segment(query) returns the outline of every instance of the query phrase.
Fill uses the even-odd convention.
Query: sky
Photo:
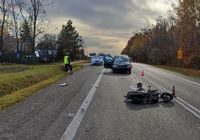
[[[65,25],[70,18],[73,22],[74,27],[75,26],[77,31],[82,35],[85,43],[85,50],[86,54],[93,52],[100,53],[107,53],[115,55],[120,54],[123,49],[126,45],[130,37],[137,32],[138,32],[143,28],[148,25],[155,24],[158,16],[166,16],[166,13],[171,9],[171,2],[176,4],[178,0],[54,0],[54,5],[47,8],[47,12],[49,21],[48,33],[57,34],[60,32],[62,25]]]

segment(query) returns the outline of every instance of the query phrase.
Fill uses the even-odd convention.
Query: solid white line
[[[93,86],[87,96],[77,112],[70,124],[68,126],[60,140],[72,140],[74,137],[84,116],[87,109],[90,104],[95,93],[96,89],[98,86],[100,82],[102,77],[105,70],[104,68],[101,73]]]
[[[177,101],[175,97],[175,101],[181,105],[182,106],[189,111],[199,119],[200,119],[200,115],[199,115],[188,107],[178,100]]]
[[[175,101],[181,105],[183,107],[190,112],[199,119],[200,119],[200,110],[199,110],[185,101],[179,97],[175,97],[177,98],[174,98],[174,102]],[[166,91],[170,93],[171,93],[171,92],[155,82],[146,77],[143,78],[145,79],[151,83],[162,91]]]
[[[200,83],[195,82],[182,77],[176,75],[170,72],[165,72],[168,70],[162,70],[161,68],[161,71],[166,73],[170,75],[175,78],[177,78],[181,80],[183,80],[190,83],[200,86]]]
[[[186,81],[190,83],[195,84],[199,86],[200,86],[200,84],[196,82],[183,78],[170,73],[173,77],[178,78],[182,80]]]
[[[200,110],[199,110],[185,101],[179,97],[176,97],[176,99],[182,102],[194,110],[200,114]]]
[[[178,76],[173,73],[171,71],[168,71],[168,70],[163,70],[164,69],[156,68],[156,69],[158,69],[163,72],[168,74],[174,77],[174,78],[177,78],[188,82],[200,86],[200,83],[195,82],[187,79],[188,79]],[[144,68],[149,70],[152,70],[150,68]],[[141,66],[140,66],[141,67]],[[142,69],[142,68],[141,69]]]

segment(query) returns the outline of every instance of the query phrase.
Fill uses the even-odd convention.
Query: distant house
[[[7,53],[12,52],[14,52],[16,50],[16,46],[17,42],[15,38],[13,37],[9,37],[4,39],[4,43],[2,48],[3,52]]]
[[[7,29],[6,27],[4,30],[3,42],[4,41],[3,43],[3,47],[2,48],[3,52],[9,53],[7,52],[13,52],[16,48],[16,43],[17,45],[16,41],[17,42],[15,38],[9,34],[8,30]]]

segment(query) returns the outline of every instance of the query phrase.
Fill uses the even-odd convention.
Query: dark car
[[[129,74],[131,74],[132,64],[131,66],[131,61],[129,57],[125,55],[118,55],[120,56],[115,56],[114,58],[110,56],[106,56],[104,59],[104,68],[108,68],[112,69],[114,73],[117,72],[125,72]]]
[[[57,54],[57,50],[47,49],[37,49],[35,52],[37,58],[38,56],[39,62],[51,62],[55,61],[56,56]]]

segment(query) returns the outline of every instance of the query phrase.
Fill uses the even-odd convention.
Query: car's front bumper
[[[116,67],[115,68],[111,68],[118,71],[126,71],[131,70],[131,67],[127,68],[129,67],[124,68],[120,68]]]
[[[92,65],[103,65],[103,62],[92,62]]]
[[[132,68],[132,66],[126,65],[113,65],[113,67],[111,68],[118,70],[122,69],[120,70],[126,70],[127,69],[128,70]]]

